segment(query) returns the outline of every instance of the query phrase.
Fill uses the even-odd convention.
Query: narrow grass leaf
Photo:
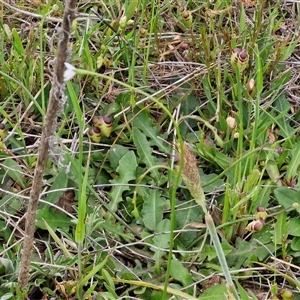
[[[280,245],[282,244],[284,240],[286,240],[288,233],[288,223],[287,216],[286,212],[283,212],[276,216],[276,221],[274,226],[274,230],[272,232],[272,240],[275,245]]]
[[[7,171],[6,171],[8,176],[24,189],[26,189],[26,183],[24,179],[24,176],[22,176],[22,171],[23,173],[22,167],[14,160],[10,158],[6,158],[3,164],[6,168],[7,166]]]
[[[23,44],[19,35],[16,29],[14,27],[12,30],[13,41],[13,45],[16,50],[17,51],[19,55],[23,55],[25,51],[24,46],[23,48]]]
[[[291,151],[291,160],[287,166],[287,170],[285,178],[288,181],[292,179],[294,177],[298,176],[298,171],[300,163],[300,138],[297,138],[297,140],[292,150]]]
[[[64,255],[68,258],[73,258],[73,256],[68,250],[65,245],[61,240],[55,233],[46,221],[47,220],[43,220],[46,228],[50,234],[51,236],[54,240],[59,246],[62,251],[63,251]]]
[[[127,21],[133,17],[134,13],[138,6],[139,1],[135,0],[127,0],[125,3],[125,12]]]

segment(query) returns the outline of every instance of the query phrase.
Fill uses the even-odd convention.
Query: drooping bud
[[[261,230],[263,227],[265,223],[263,220],[256,220],[251,222],[247,225],[246,230],[253,232],[257,232]]]
[[[127,23],[127,17],[124,15],[120,18],[119,23],[120,28],[124,29],[126,27]]]
[[[107,116],[94,116],[92,120],[94,126],[100,129],[101,132],[107,137],[109,137],[111,133],[112,129],[112,123],[111,119]]]
[[[101,139],[101,132],[99,128],[95,127],[91,127],[88,132],[88,134],[91,140],[96,143],[99,143]]]
[[[6,135],[5,125],[1,123],[0,124],[0,140],[4,140],[4,139]]]
[[[249,60],[249,56],[247,51],[246,49],[234,48],[231,57],[231,64],[234,70],[237,66],[241,74],[248,66]]]
[[[257,220],[261,220],[265,221],[267,219],[268,215],[264,207],[260,206],[258,207],[257,208],[255,214],[255,219]]]
[[[139,32],[142,37],[146,36],[148,33],[148,32],[147,28],[143,27],[140,27]]]
[[[193,17],[191,11],[190,11],[185,7],[181,6],[179,9],[179,12],[182,18],[182,20],[184,24],[187,28],[190,28],[192,25],[193,21]]]
[[[246,85],[246,89],[249,95],[252,96],[255,94],[256,89],[255,85],[255,81],[252,77],[247,83]]]
[[[237,125],[237,123],[235,119],[236,118],[234,118],[230,116],[226,118],[226,122],[228,126],[231,130],[235,129]]]
[[[279,292],[279,297],[280,295],[281,299],[286,300],[291,300],[295,297],[294,296],[291,290],[287,289],[281,289]]]

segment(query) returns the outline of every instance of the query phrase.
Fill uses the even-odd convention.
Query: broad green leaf
[[[272,241],[272,235],[273,235],[270,229],[271,229],[271,225],[265,225],[262,229],[262,230],[253,234],[252,237],[251,241],[249,243],[249,248],[253,250],[251,255],[256,255],[259,261],[261,261],[265,259],[271,254],[269,253],[274,253],[277,248]]]
[[[22,201],[20,201],[20,199],[16,194],[16,197],[15,197],[12,195],[5,195],[1,200],[1,206],[5,204],[5,208],[6,212],[7,212],[13,215],[17,213],[17,212],[21,210],[23,203],[22,205]]]
[[[183,116],[187,116],[194,112],[195,108],[195,107],[199,106],[199,99],[195,94],[193,91],[195,89],[190,84],[186,84],[186,85],[181,86],[183,95],[182,95],[178,101],[179,102],[181,103],[181,107],[180,111]],[[179,126],[180,132],[182,136],[186,141],[190,142],[191,138],[195,143],[199,140],[195,137],[197,136],[197,132],[191,132],[190,128],[196,128],[198,123],[196,120],[192,119],[187,119],[183,122],[181,122]],[[187,136],[190,135],[190,137]]]
[[[7,170],[7,175],[12,179],[19,185],[24,189],[26,188],[26,183],[24,179],[25,177],[26,176],[22,175],[23,170],[21,166],[14,160],[10,158],[6,158],[3,164],[3,166],[7,167],[6,172]]]
[[[8,240],[12,233],[12,230],[5,221],[1,220],[0,221],[0,237],[3,237],[4,241],[8,241]]]
[[[218,176],[218,175],[214,173],[206,174],[205,175],[201,168],[200,170],[200,174],[202,186],[205,193],[210,193],[216,190],[222,191],[225,189],[225,185],[224,180],[220,178],[216,180],[211,184],[207,186],[205,185],[208,183]]]
[[[300,207],[298,199],[299,199],[299,192],[296,191],[288,188],[289,187],[279,187],[274,190],[274,194],[279,204],[281,205],[285,208],[289,208],[293,206],[294,204],[298,204],[295,208],[300,214]]]
[[[109,206],[113,212],[116,212],[118,208],[118,203],[122,202],[123,200],[122,196],[123,192],[129,190],[129,186],[128,185],[129,181],[136,179],[136,174],[135,176],[137,165],[137,163],[135,155],[133,151],[131,151],[127,153],[119,160],[119,165],[116,171],[119,175],[118,177],[112,180],[110,180],[110,183],[114,185],[112,188],[110,194],[109,192],[110,197],[110,201]]]
[[[153,125],[152,120],[146,111],[143,111],[138,113],[135,117],[133,121],[133,126],[139,129],[149,138],[150,138],[150,145],[154,145],[158,147],[160,151],[170,154],[170,149],[169,145],[159,138],[158,131],[158,129]]]
[[[155,248],[151,248],[151,250],[155,252],[154,256],[155,262],[156,260],[156,265],[159,265],[160,259],[165,253],[164,249],[168,248],[170,239],[170,232],[169,234],[170,228],[170,220],[166,219],[163,219],[158,225],[155,231],[156,235],[154,236],[153,241]]]
[[[144,163],[149,170],[157,165],[156,160],[156,159],[152,154],[152,149],[144,134],[137,128],[133,126],[133,136],[132,134],[134,144],[135,144],[138,153],[142,163]],[[157,181],[159,180],[160,176],[160,175],[157,169],[155,169],[151,171],[151,176]]]
[[[118,167],[120,159],[127,153],[129,152],[128,148],[125,147],[117,144],[113,146],[109,153],[109,161],[111,166],[114,170]]]
[[[176,260],[172,260],[171,263],[171,276],[183,284],[183,286],[188,286],[192,284],[193,282],[192,278],[188,270],[184,267],[180,261]]]
[[[292,150],[291,151],[291,160],[287,166],[287,170],[285,178],[288,181],[294,177],[299,175],[298,169],[300,164],[300,138],[297,138],[297,140]]]
[[[256,257],[260,260],[264,259],[264,258],[270,254],[270,252],[268,252],[268,247],[270,250],[269,244],[265,243],[263,248],[262,244],[258,243],[255,241],[245,241],[240,238],[237,238],[235,248],[231,253],[226,256],[227,260],[229,266],[238,269],[249,264]],[[268,240],[268,243],[270,243],[270,240]]]
[[[292,240],[291,244],[291,248],[294,252],[295,251],[299,252],[300,250],[300,237],[294,237]]]
[[[153,230],[154,231],[163,218],[163,209],[165,201],[165,199],[161,197],[161,192],[155,189],[154,190],[150,190],[149,194],[146,194],[144,198],[143,196],[144,202],[142,212],[142,217],[145,225],[149,230]]]
[[[60,189],[64,189],[67,187],[68,177],[64,168],[60,168],[58,173],[55,177],[54,181],[51,185],[51,187],[47,194],[46,201],[52,203],[56,203],[59,199],[59,197],[65,192]]]
[[[289,235],[300,237],[300,219],[298,218],[293,218],[289,220],[288,229],[288,234],[291,234]]]
[[[1,275],[10,274],[14,272],[15,271],[13,265],[12,261],[6,258],[2,257],[0,257],[0,273]]]
[[[202,208],[194,202],[192,203],[182,203],[176,213],[176,228],[179,229],[185,228],[187,224],[191,223],[192,222],[198,222],[201,220],[201,216],[203,213]],[[179,241],[183,244],[186,249],[193,243],[198,234],[197,232],[193,231],[189,232],[182,232],[178,237]]]
[[[211,261],[216,258],[217,258],[217,254],[216,251],[215,246],[211,245],[204,245],[201,252],[199,256],[200,260],[203,260],[208,259],[206,260]],[[228,244],[226,244],[222,243],[221,246],[223,251],[225,255],[225,256],[229,254],[232,251],[233,247]]]
[[[198,299],[201,300],[225,300],[228,298],[224,295],[227,293],[227,289],[225,284],[217,284],[219,285],[214,285],[211,287],[205,290]]]
[[[52,229],[54,232],[58,227],[67,231],[70,225],[71,226],[75,224],[71,222],[70,217],[68,217],[65,213],[59,212],[52,208],[44,208],[38,210],[36,218],[37,221],[36,226],[42,229],[47,230],[47,229],[43,220],[44,219]]]

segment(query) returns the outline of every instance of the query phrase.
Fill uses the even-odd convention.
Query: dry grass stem
[[[39,145],[38,157],[27,210],[25,229],[25,236],[22,253],[22,258],[19,271],[18,283],[21,290],[25,290],[28,284],[29,276],[29,271],[33,244],[35,228],[36,215],[43,179],[43,175],[46,161],[48,156],[49,146],[49,142],[55,130],[57,114],[63,105],[62,101],[65,97],[64,92],[63,73],[64,75],[64,63],[68,53],[68,45],[72,21],[75,19],[76,0],[71,0],[66,2],[65,10],[63,18],[62,29],[62,36],[59,43],[53,78],[52,88],[50,94],[50,98],[46,116],[45,123]]]

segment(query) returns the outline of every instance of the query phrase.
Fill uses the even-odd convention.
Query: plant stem
[[[43,183],[43,175],[50,145],[51,137],[53,137],[56,126],[56,121],[58,113],[62,109],[64,104],[62,102],[65,98],[63,91],[64,91],[63,75],[65,69],[64,64],[69,50],[68,45],[72,21],[75,19],[76,0],[70,0],[66,2],[62,25],[62,36],[59,43],[55,65],[52,88],[51,87],[49,104],[47,110],[45,123],[43,127],[41,138],[38,151],[38,157],[33,180],[26,216],[25,231],[25,235],[19,272],[18,283],[21,290],[25,290],[28,284],[29,278],[29,273],[34,237],[36,216],[41,190]]]

